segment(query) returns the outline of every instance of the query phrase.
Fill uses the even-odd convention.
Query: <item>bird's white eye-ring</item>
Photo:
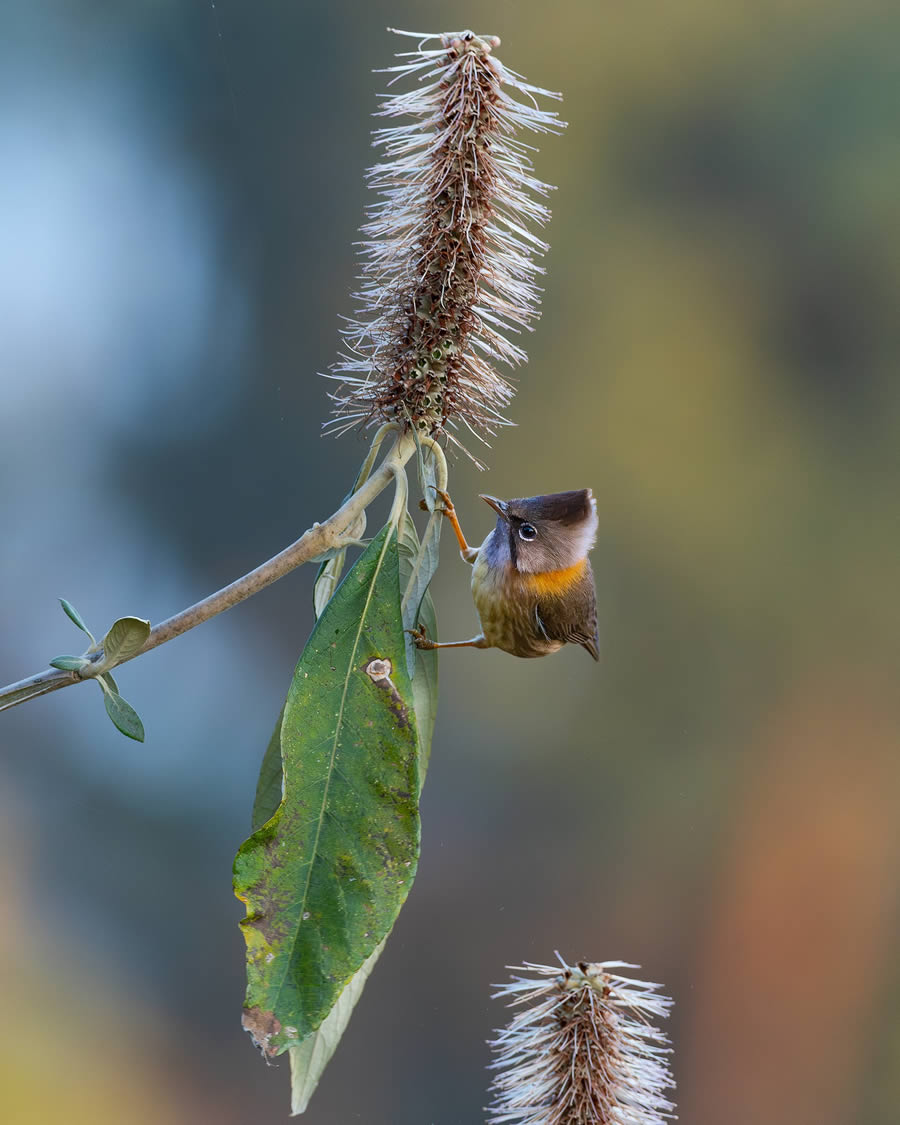
[[[537,535],[537,531],[534,526],[529,523],[523,523],[519,528],[519,534],[520,538],[526,541],[531,541],[535,539]]]

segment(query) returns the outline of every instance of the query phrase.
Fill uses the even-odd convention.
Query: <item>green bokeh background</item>
[[[529,663],[493,651],[444,654],[440,712],[423,807],[423,859],[411,898],[307,1116],[322,1125],[483,1121],[489,1034],[506,1016],[488,994],[507,964],[554,957],[635,960],[677,1000],[672,1022],[680,1120],[707,1125],[893,1125],[900,1117],[900,844],[898,291],[900,287],[900,8],[874,0],[642,3],[344,3],[11,0],[0,46],[0,298],[9,318],[0,341],[0,524],[3,528],[0,674],[13,681],[78,643],[53,598],[70,597],[96,632],[125,612],[159,620],[267,558],[340,501],[365,450],[361,438],[320,439],[340,313],[349,313],[371,112],[396,43],[384,26],[497,32],[506,64],[565,97],[566,135],[543,141],[537,172],[555,185],[544,305],[507,428],[492,444],[484,475],[460,458],[452,467],[453,496],[471,540],[490,529],[478,491],[509,497],[591,485],[598,500],[601,535],[594,555],[604,655],[599,669],[580,649]],[[119,737],[91,687],[59,693],[0,717],[0,932],[7,1017],[0,1032],[0,1117],[11,1123],[277,1122],[287,1117],[287,1065],[268,1070],[239,1028],[244,956],[230,884],[231,855],[247,833],[257,768],[311,622],[311,571],[298,572],[232,613],[123,669],[119,685],[147,725],[144,747]],[[434,592],[443,637],[472,635],[468,574],[447,540]]]

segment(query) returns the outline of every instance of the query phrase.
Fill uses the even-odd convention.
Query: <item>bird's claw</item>
[[[433,649],[437,647],[435,642],[428,639],[424,625],[420,624],[416,628],[404,630],[411,636],[413,643],[417,648],[425,650]]]
[[[446,515],[451,513],[455,513],[455,508],[450,497],[448,492],[431,485],[430,487],[434,489],[436,496],[440,499],[442,506],[435,506],[434,511],[438,511]],[[419,501],[419,506],[421,510],[426,511],[430,510],[427,502],[424,498]]]

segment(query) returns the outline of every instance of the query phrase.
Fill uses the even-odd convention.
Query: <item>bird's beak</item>
[[[479,494],[479,498],[486,502],[501,518],[508,520],[507,504],[500,500],[491,496],[483,494]]]

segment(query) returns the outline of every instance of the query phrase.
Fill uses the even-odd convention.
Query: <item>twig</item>
[[[354,538],[347,535],[370,503],[391,483],[398,479],[401,470],[416,450],[415,441],[409,433],[401,433],[377,470],[344,503],[336,512],[322,523],[316,523],[291,545],[252,571],[204,599],[155,626],[141,650],[125,659],[130,660],[180,635],[245,600],[301,565],[319,558],[327,552],[350,545]],[[0,711],[37,697],[91,678],[91,666],[76,671],[66,671],[49,668],[0,690]],[[99,666],[102,659],[102,652],[96,654],[94,663]],[[384,435],[379,433],[376,442]]]

